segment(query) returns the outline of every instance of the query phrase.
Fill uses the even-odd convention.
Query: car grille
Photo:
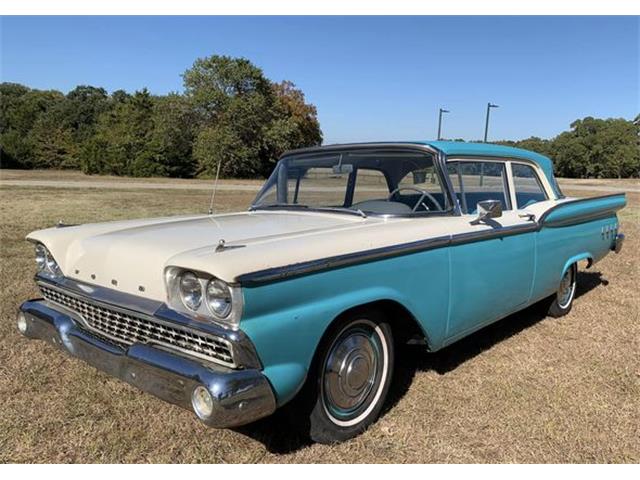
[[[154,344],[180,351],[191,356],[225,365],[231,367],[235,367],[231,344],[226,340],[195,331],[161,323],[150,318],[135,315],[118,310],[41,285],[40,288],[45,299],[73,311],[81,317],[89,332],[95,334],[103,339],[120,346],[126,346],[134,344]]]

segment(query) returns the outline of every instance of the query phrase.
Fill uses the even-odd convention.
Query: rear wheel
[[[562,278],[558,289],[555,295],[549,298],[550,304],[548,310],[548,314],[553,317],[562,317],[570,312],[575,294],[577,282],[577,263],[574,263],[567,269]]]
[[[391,381],[394,356],[393,340],[391,328],[380,313],[373,310],[364,310],[346,315],[326,335],[316,357],[311,379],[313,407],[310,416],[310,435],[313,440],[322,443],[331,443],[340,442],[354,437],[362,432],[377,419],[383,406]]]

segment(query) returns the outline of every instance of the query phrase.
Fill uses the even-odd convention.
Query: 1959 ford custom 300
[[[43,298],[24,302],[18,314],[18,328],[26,337],[43,339],[99,368],[165,400],[192,410],[204,423],[216,427],[238,426],[268,415],[296,397],[309,399],[300,411],[311,437],[318,442],[342,441],[360,433],[377,418],[385,401],[394,368],[394,346],[418,338],[432,352],[535,302],[544,301],[551,316],[565,316],[573,305],[579,261],[592,263],[623,247],[616,214],[626,203],[624,194],[578,199],[563,196],[553,176],[551,160],[533,152],[495,145],[448,142],[408,142],[340,145],[305,149],[285,153],[247,212],[139,220],[57,227],[34,232],[26,237],[36,245],[37,281]]]

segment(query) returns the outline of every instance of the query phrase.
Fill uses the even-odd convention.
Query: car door
[[[462,212],[455,230],[452,234],[452,243],[450,249],[450,305],[447,329],[448,343],[521,308],[529,301],[534,274],[535,236],[535,223],[528,218],[522,217],[514,207],[508,174],[508,162],[495,160],[462,159],[448,162],[448,172]],[[503,210],[502,215],[487,222],[473,222],[477,217],[477,203],[484,200],[499,200]]]

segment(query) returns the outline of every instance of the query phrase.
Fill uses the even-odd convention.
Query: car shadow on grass
[[[393,408],[407,393],[417,372],[434,371],[441,375],[445,375],[464,363],[497,344],[525,330],[546,318],[546,310],[543,301],[509,316],[474,333],[435,353],[426,353],[424,347],[407,345],[397,349],[394,377],[382,415]],[[311,445],[312,441],[308,437],[308,423],[303,411],[294,403],[278,410],[272,415],[246,426],[235,428],[237,432],[261,442],[270,453],[283,454],[291,453]],[[579,271],[578,276],[578,283],[576,291],[576,299],[601,285],[606,286],[608,282],[599,271]]]
[[[459,366],[503,341],[521,332],[547,318],[548,303],[542,301],[528,307],[488,326],[434,353],[425,353],[424,348],[408,345],[397,353],[394,383],[390,392],[385,411],[389,410],[406,394],[416,373],[422,371],[434,371],[440,375],[444,375],[454,370]],[[579,271],[575,296],[575,300],[599,286],[607,286],[609,282],[603,277],[601,272],[591,271]]]

